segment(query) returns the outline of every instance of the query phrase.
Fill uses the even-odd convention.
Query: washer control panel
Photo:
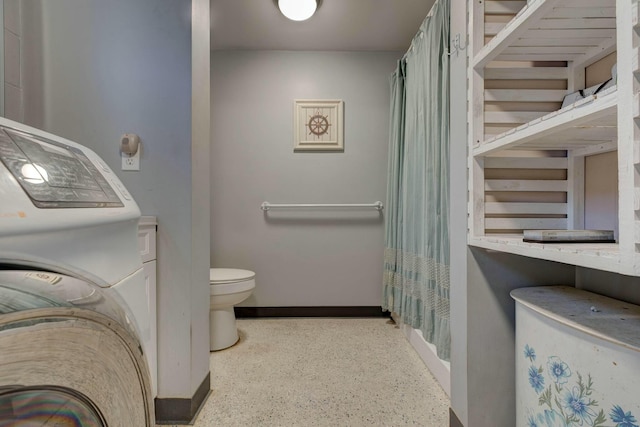
[[[81,149],[0,125],[0,160],[17,181],[33,203],[38,208],[104,208],[124,206],[116,191],[94,164]]]

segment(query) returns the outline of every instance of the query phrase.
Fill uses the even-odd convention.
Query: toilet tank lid
[[[255,277],[255,273],[252,271],[240,269],[224,268],[210,268],[210,283],[230,283],[243,281],[252,279]]]

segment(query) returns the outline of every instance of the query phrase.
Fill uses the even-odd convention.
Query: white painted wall
[[[243,306],[380,306],[383,250],[383,219],[375,210],[359,211],[271,211],[266,215],[258,208],[264,200],[274,203],[367,203],[385,200],[389,112],[389,77],[402,53],[246,51],[212,52],[212,90],[215,95],[212,111],[212,216],[211,261],[213,266],[251,269],[257,273],[257,288]],[[343,153],[293,153],[293,103],[294,99],[344,99],[345,149]]]
[[[82,0],[58,0],[54,2],[30,0],[22,4],[25,29],[25,107],[27,123],[86,145],[98,153],[119,176],[139,204],[143,214],[158,216],[158,331],[159,397],[190,398],[209,371],[208,356],[208,240],[199,236],[208,235],[208,184],[208,161],[195,165],[191,157],[208,159],[208,95],[194,104],[194,131],[201,139],[192,146],[192,84],[191,1],[155,0]],[[138,133],[142,142],[141,170],[137,172],[120,172],[119,137],[126,132]],[[208,44],[204,48],[205,76],[193,84],[205,91],[209,80]],[[195,108],[206,108],[204,121],[196,118]],[[201,208],[205,219],[193,212]],[[208,41],[208,18],[204,30]]]
[[[23,86],[21,77],[23,69],[21,54],[22,42],[21,5],[21,0],[3,0],[0,4],[0,8],[2,12],[3,31],[0,40],[2,40],[3,54],[0,63],[2,69],[0,73],[2,85],[0,92],[2,96],[2,107],[0,111],[4,117],[20,122],[23,121],[24,110],[23,105]]]
[[[191,224],[190,295],[191,299],[186,307],[190,307],[190,318],[182,325],[184,329],[175,332],[185,334],[189,331],[190,347],[190,398],[202,383],[209,372],[209,331],[210,291],[209,287],[210,251],[210,201],[211,89],[210,69],[211,61],[210,37],[211,33],[210,10],[210,0],[191,0],[191,15],[192,19],[191,32],[192,40],[191,101]],[[165,385],[164,393],[172,391],[171,382]],[[165,299],[164,305],[171,307],[171,299]],[[180,293],[180,287],[172,286],[172,291]],[[171,336],[165,351],[170,347],[170,340],[177,336]],[[167,316],[164,323],[171,322],[171,318]],[[169,363],[165,368],[172,369]]]
[[[450,56],[450,123],[454,124],[450,126],[450,220],[450,317],[451,347],[450,370],[450,389],[451,407],[457,418],[468,427],[467,366],[467,267],[467,196],[468,192],[467,175],[467,83],[466,71],[467,51],[465,50]],[[454,39],[459,34],[462,41],[466,40],[467,10],[467,2],[451,1],[450,39]]]
[[[467,373],[463,380],[466,384],[467,395],[455,398],[458,405],[466,403],[466,408],[454,407],[454,412],[467,414],[466,427],[511,427],[516,425],[515,402],[515,357],[521,355],[515,352],[515,303],[509,294],[511,290],[523,287],[553,285],[573,285],[575,281],[575,266],[476,248],[470,248],[467,255],[467,320],[466,331],[455,331],[465,335],[464,347],[458,350],[464,352]],[[452,364],[452,375],[457,375]]]

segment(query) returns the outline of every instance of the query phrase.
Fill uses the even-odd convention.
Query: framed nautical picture
[[[294,151],[344,151],[343,126],[343,100],[294,100]]]

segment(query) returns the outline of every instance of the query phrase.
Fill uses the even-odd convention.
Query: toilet
[[[255,287],[255,272],[247,270],[226,268],[210,268],[210,350],[215,351],[227,348],[235,344],[239,339],[234,311],[234,305],[238,304],[248,298]]]

